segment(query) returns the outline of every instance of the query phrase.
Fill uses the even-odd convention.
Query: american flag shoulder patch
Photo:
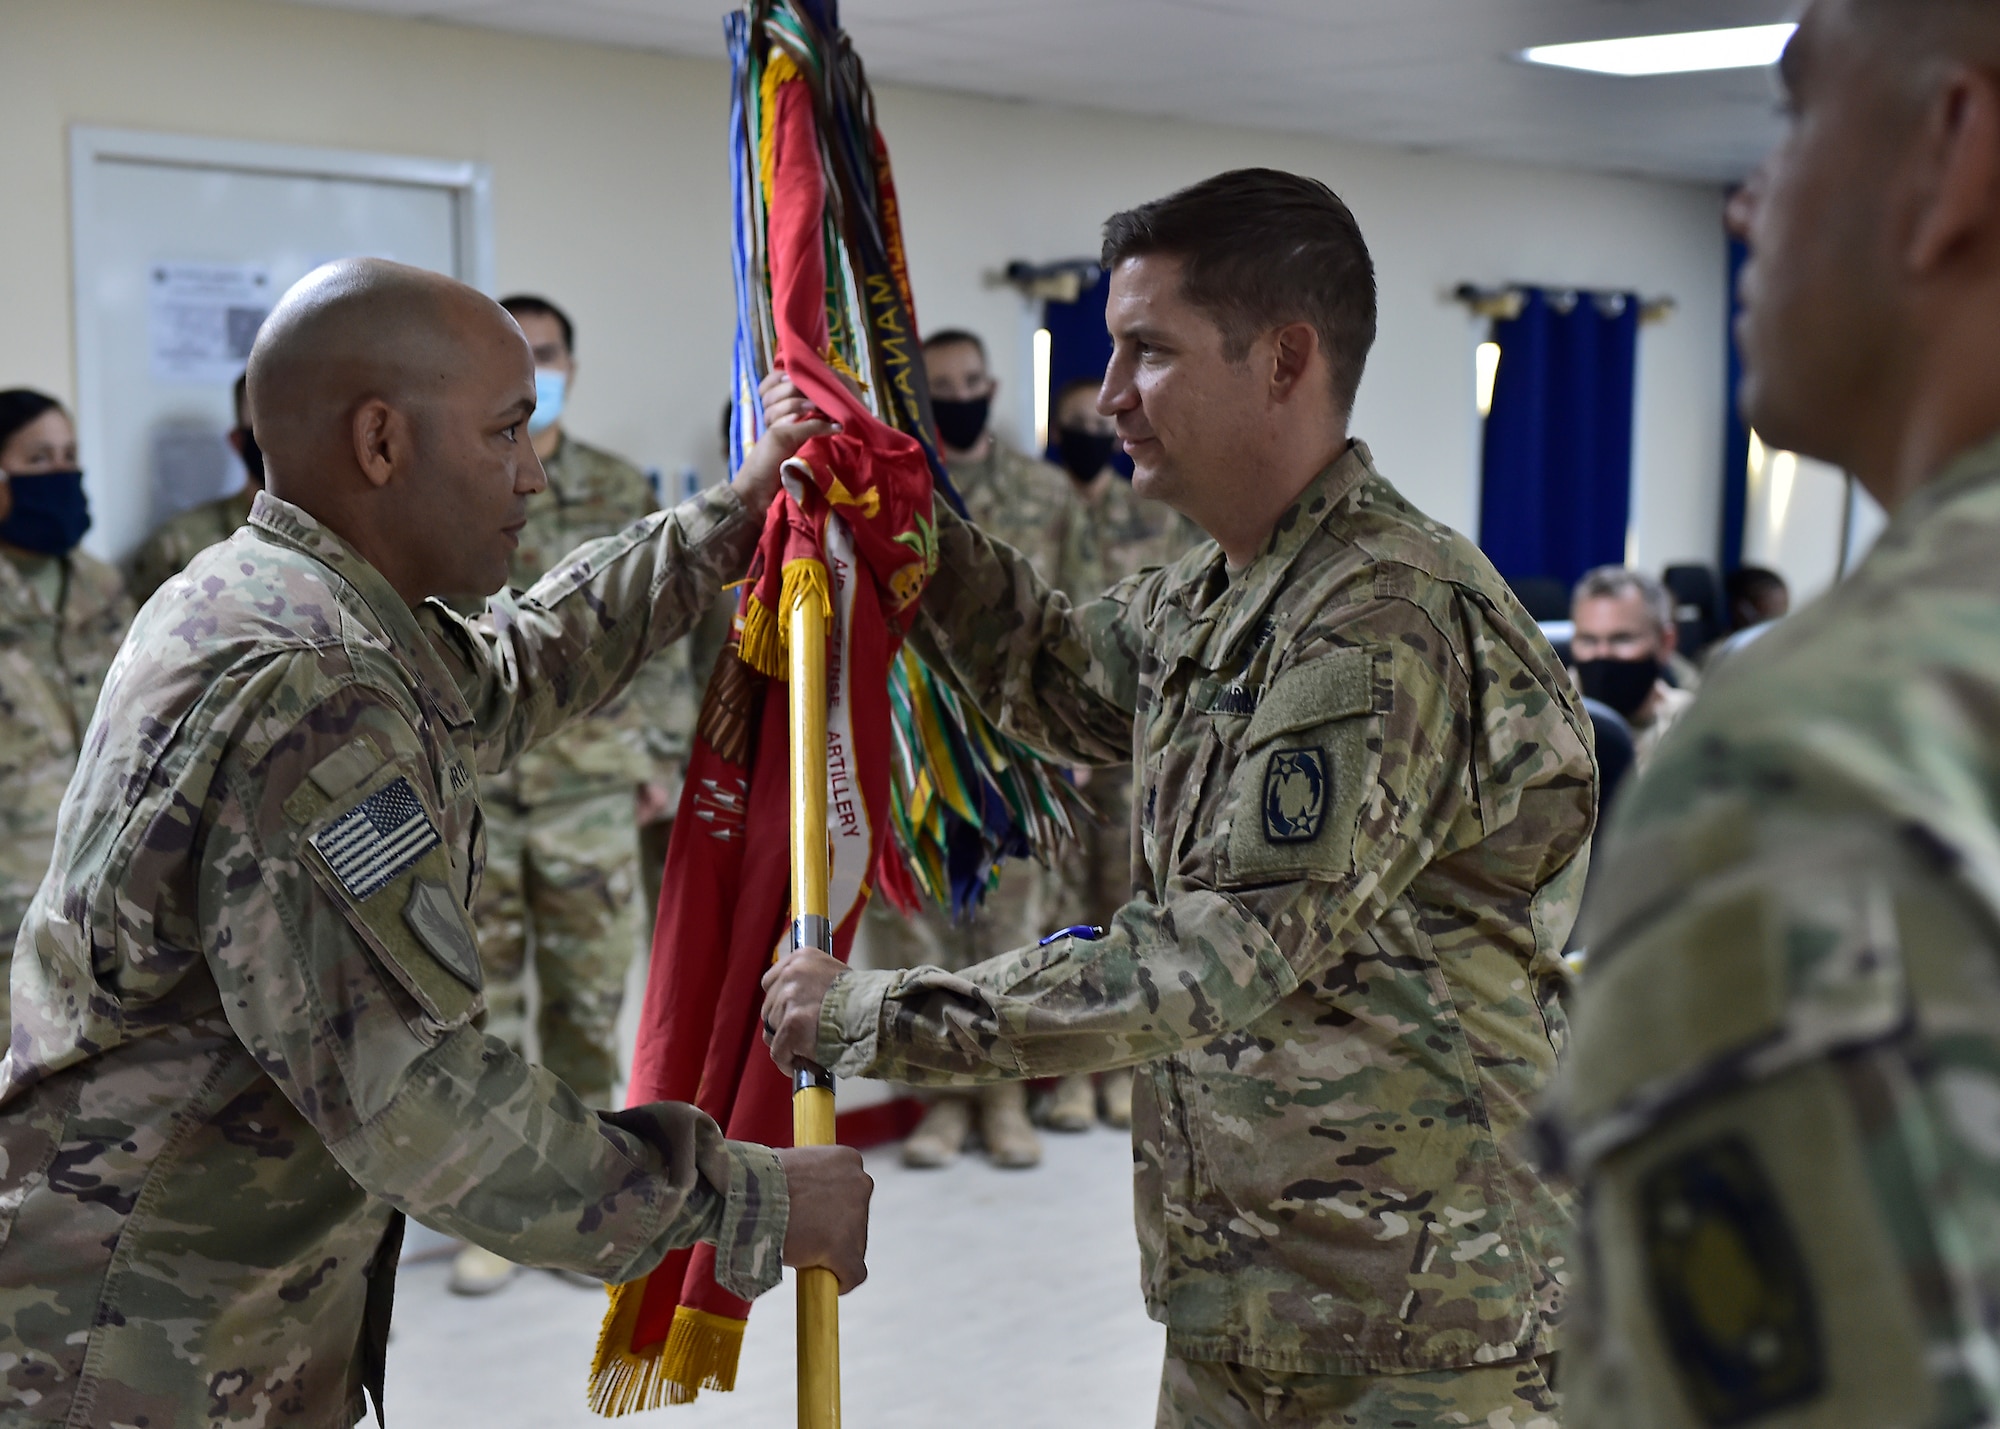
[[[370,898],[440,845],[441,838],[407,777],[398,777],[309,839],[350,896],[359,901]]]

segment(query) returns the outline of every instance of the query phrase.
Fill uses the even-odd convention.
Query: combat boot
[[[468,1244],[455,1257],[449,1284],[452,1293],[464,1296],[482,1296],[494,1293],[506,1287],[519,1271],[520,1267],[484,1247]]]
[[[1051,1129],[1068,1133],[1088,1131],[1096,1123],[1096,1100],[1091,1078],[1086,1073],[1063,1077],[1053,1091],[1044,1116],[1045,1124]]]
[[[903,1144],[900,1157],[905,1166],[917,1169],[936,1169],[946,1166],[957,1158],[970,1131],[971,1107],[969,1096],[956,1093],[945,1093],[934,1102],[917,1128]]]
[[[981,1090],[981,1132],[990,1160],[997,1166],[1009,1169],[1024,1169],[1037,1166],[1043,1156],[1039,1139],[1027,1114],[1027,1087],[1023,1082],[1007,1082],[987,1086]]]
[[[1134,1071],[1131,1067],[1104,1073],[1098,1088],[1102,1099],[1103,1119],[1110,1127],[1129,1128],[1131,1124]]]

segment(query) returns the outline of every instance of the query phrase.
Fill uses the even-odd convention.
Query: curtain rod
[[[1050,301],[1072,303],[1077,301],[1083,290],[1095,284],[1103,272],[1096,259],[1078,258],[1039,264],[1023,260],[1010,261],[1002,270],[991,270],[982,275],[987,287],[1012,286],[1031,302]]]
[[[1468,308],[1477,317],[1504,321],[1518,318],[1525,305],[1529,287],[1540,287],[1546,292],[1576,294],[1593,290],[1546,285],[1511,284],[1497,289],[1486,289],[1470,283],[1463,283],[1454,290],[1450,297]],[[1677,309],[1677,301],[1669,296],[1640,299],[1640,321],[1649,324],[1664,321]]]

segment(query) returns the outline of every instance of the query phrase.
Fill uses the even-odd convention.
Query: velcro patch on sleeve
[[[363,782],[386,762],[384,756],[367,739],[356,739],[323,759],[309,770],[307,777],[328,798],[336,798]]]
[[[1804,1259],[1778,1196],[1747,1142],[1728,1136],[1694,1148],[1652,1172],[1640,1186],[1647,1263],[1656,1313],[1689,1397],[1709,1425],[1735,1425],[1808,1404],[1823,1394],[1828,1378],[1819,1317]]]
[[[398,776],[310,839],[348,895],[358,902],[369,899],[441,844],[441,838],[407,777]]]
[[[1380,751],[1369,742],[1380,726],[1375,713],[1374,650],[1357,646],[1312,660],[1281,675],[1263,695],[1238,745],[1238,762],[1233,774],[1226,864],[1221,872],[1223,886],[1246,886],[1302,877],[1335,878],[1351,872],[1359,816],[1381,766]]]

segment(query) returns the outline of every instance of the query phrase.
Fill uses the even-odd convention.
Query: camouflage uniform
[[[499,617],[467,622],[433,601],[414,613],[354,550],[295,506],[260,494],[249,529],[201,555],[147,607],[113,669],[60,825],[54,875],[34,904],[20,945],[15,1036],[0,1070],[0,1419],[8,1424],[348,1426],[362,1416],[364,1385],[377,1392],[403,1214],[529,1262],[626,1281],[697,1238],[717,1242],[722,1283],[749,1297],[776,1283],[788,1205],[782,1168],[769,1150],[729,1142],[694,1108],[670,1103],[595,1114],[561,1083],[481,1031],[480,964],[469,915],[485,852],[478,778],[611,696],[746,563],[759,527],[732,491],[720,490],[582,550]]]
[[[16,938],[32,898],[48,870],[55,842],[58,811],[103,681],[132,619],[132,604],[115,569],[77,549],[63,558],[27,556],[0,559],[0,1030],[8,1026],[8,978]]]
[[[1052,569],[1037,568],[1037,574],[1076,602],[1087,601],[1142,571],[1170,564],[1208,539],[1198,528],[1166,506],[1135,495],[1129,482],[1114,475],[1090,497],[1071,487],[1072,498],[1058,514],[1053,544],[1058,557]],[[1131,897],[1135,885],[1130,834],[1133,769],[1128,765],[1093,771],[1085,784],[1086,795],[1101,817],[1080,827],[1078,857],[1064,860],[1059,869],[1063,887],[1062,914],[1066,921],[1100,923]]]
[[[941,563],[914,635],[923,653],[1017,735],[1070,762],[1115,763],[1139,753],[1139,890],[1099,941],[1029,946],[968,971],[847,972],[828,993],[816,1053],[836,1073],[950,1082],[1026,1077],[1141,1063],[1133,1127],[1145,1295],[1173,1355],[1213,1384],[1240,1370],[1363,1380],[1521,1363],[1550,1351],[1563,1295],[1566,1202],[1516,1145],[1565,1039],[1563,946],[1585,872],[1596,787],[1588,727],[1553,652],[1504,584],[1470,543],[1405,504],[1357,444],[1306,488],[1258,559],[1232,578],[1212,545],[1074,611],[1005,549],[941,511]],[[1199,1424],[1201,1396],[1164,1381],[1162,1424]],[[1421,1427],[1465,1422],[1455,1407],[1389,1421]]]
[[[1591,1209],[1581,1256],[1579,1328],[1565,1369],[1574,1425],[1595,1429],[1672,1429],[1702,1425],[1942,1429],[2000,1422],[2000,894],[2000,623],[2000,441],[1968,455],[1906,501],[1868,559],[1847,581],[1715,671],[1644,777],[1623,795],[1584,926],[1591,961],[1555,1125]]]
[[[258,487],[247,484],[239,491],[178,513],[157,528],[129,561],[130,588],[134,602],[142,604],[166,581],[186,568],[197,553],[230,537],[248,521]]]
[[[1502,1429],[1557,1429],[1556,1399],[1544,1361],[1532,1359],[1484,1369],[1435,1371],[1385,1376],[1333,1376],[1278,1372],[1234,1364],[1191,1363],[1170,1353],[1163,1377],[1159,1421],[1183,1429],[1399,1429],[1405,1426],[1498,1426]]]
[[[637,949],[638,846],[633,801],[639,783],[664,782],[676,798],[695,710],[685,651],[677,644],[652,660],[627,694],[603,712],[524,755],[512,771],[490,781],[482,794],[488,816],[488,866],[475,914],[488,981],[489,1029],[518,1050],[525,1049],[528,969],[531,952],[540,997],[536,1022],[541,1061],[593,1106],[609,1106],[619,1075],[616,1028],[627,972]],[[512,565],[510,587],[525,591],[575,547],[618,531],[656,506],[647,478],[626,462],[565,435],[545,465],[550,486],[528,502],[528,521]]]

